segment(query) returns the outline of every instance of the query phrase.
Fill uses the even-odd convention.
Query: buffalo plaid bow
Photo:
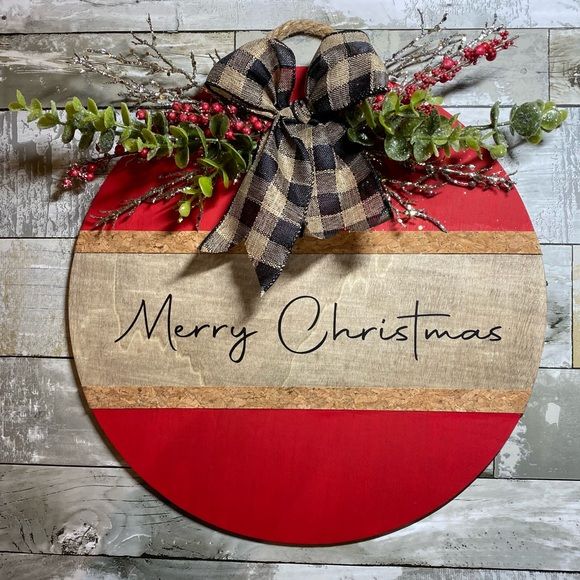
[[[217,62],[208,75],[206,86],[211,90],[272,121],[271,130],[263,138],[255,159],[223,219],[205,239],[200,248],[202,252],[220,253],[243,241],[254,266],[263,293],[274,283],[282,271],[294,244],[303,231],[316,238],[327,238],[342,230],[361,231],[374,226],[390,218],[390,210],[381,193],[380,181],[359,147],[347,138],[347,127],[339,112],[354,107],[363,99],[386,88],[387,76],[383,63],[374,50],[366,34],[360,31],[345,31],[331,34],[323,39],[307,73],[305,99],[289,103],[295,80],[295,57],[290,48],[280,41],[268,38],[249,42]]]

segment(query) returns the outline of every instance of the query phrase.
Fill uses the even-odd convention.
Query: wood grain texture
[[[409,398],[428,398],[419,389],[436,389],[431,407],[443,405],[437,389],[495,389],[498,401],[505,390],[528,389],[533,383],[539,362],[545,327],[545,286],[541,258],[533,255],[435,255],[431,254],[319,255],[290,256],[281,284],[260,299],[252,266],[246,256],[159,254],[80,254],[74,255],[69,292],[69,328],[76,365],[82,386],[271,387],[272,405],[288,403],[287,395],[275,393],[292,387],[343,387],[332,408],[351,408],[356,399],[348,395],[348,387],[411,389],[405,399],[394,397],[405,409],[423,404]],[[442,313],[445,317],[418,323],[417,342],[412,338],[411,321],[396,318],[413,314],[417,299],[421,313]],[[150,321],[160,311],[158,330],[146,330],[140,312],[144,300]],[[302,399],[321,409],[330,404],[323,388],[318,403],[312,393]],[[386,340],[378,334],[381,327],[385,337],[396,336],[396,328],[407,329],[407,340]],[[206,294],[202,303],[195,299],[211,286],[220,288],[220,294]],[[454,340],[441,334],[446,328],[453,337],[468,333],[469,339]],[[265,392],[258,391],[255,404],[263,408]],[[374,392],[367,401],[375,409],[379,403]],[[499,332],[502,340],[490,340],[491,328]],[[393,360],[397,360],[399,373],[389,372]],[[218,324],[225,328],[221,334],[210,326]],[[482,398],[463,403],[471,408]],[[361,339],[362,328],[374,328]],[[431,338],[436,327],[443,338]],[[199,335],[194,326],[206,324]],[[253,404],[241,394],[245,406]],[[241,332],[249,337],[241,344]],[[364,359],[365,365],[351,364]]]
[[[127,53],[131,47],[132,37],[127,33],[110,33],[108,34],[57,34],[49,35],[37,34],[10,36],[0,36],[0,74],[2,81],[0,92],[0,107],[6,107],[8,102],[14,99],[16,89],[20,89],[28,99],[38,97],[46,107],[52,98],[61,108],[67,100],[76,95],[84,100],[90,96],[100,105],[113,104],[122,100],[119,93],[123,88],[105,82],[98,76],[80,72],[80,67],[75,67],[70,63],[75,53],[82,53],[88,48],[106,49],[113,53],[120,52]],[[234,33],[177,33],[157,35],[157,47],[177,65],[191,72],[190,51],[194,51],[197,63],[198,82],[203,83],[213,63],[208,54],[216,52],[223,56],[234,48]],[[141,81],[147,78],[142,74],[132,73],[131,78]],[[168,86],[174,86],[170,79]]]
[[[176,556],[180,558],[233,559],[244,561],[423,566],[445,566],[469,568],[497,568],[565,571],[578,570],[580,566],[580,504],[576,501],[580,490],[580,482],[520,481],[480,479],[453,501],[424,520],[388,536],[362,543],[326,548],[288,548],[250,542],[212,531],[191,519],[184,517],[152,495],[124,470],[103,468],[0,466],[0,487],[2,502],[0,517],[0,547],[2,551],[50,554],[134,556]]]
[[[548,35],[547,30],[519,30],[518,34],[517,45],[510,53],[500,54],[496,60],[477,67],[465,69],[457,79],[435,88],[434,92],[444,97],[446,106],[460,106],[465,105],[490,106],[498,99],[504,105],[536,99],[546,100],[548,95],[548,66],[547,55]],[[368,30],[372,45],[383,58],[388,58],[418,35],[419,30]],[[299,66],[308,66],[319,44],[318,40],[305,37],[294,37],[285,41],[295,53]],[[248,31],[236,32],[236,47],[260,37],[266,32]],[[469,39],[478,35],[476,30],[461,30]]]
[[[580,105],[580,29],[550,31],[549,43],[550,95],[551,99],[558,103]]]
[[[580,465],[578,461],[578,441],[580,437],[580,423],[578,419],[580,412],[580,393],[578,372],[571,370],[550,370],[540,370],[529,404],[525,413],[508,441],[496,459],[495,476],[500,477],[519,478],[566,479],[580,479]]]
[[[331,578],[335,580],[550,580],[571,580],[578,576],[563,572],[539,572],[508,570],[484,570],[416,567],[288,564],[171,559],[93,556],[78,556],[2,553],[0,557],[0,573],[21,580],[52,580],[59,578],[86,580],[136,580],[140,578],[160,578],[167,580],[244,580],[251,578],[262,580],[322,580]]]
[[[548,313],[544,350],[543,351],[541,365],[545,367],[567,368],[572,366],[572,320],[571,303],[572,285],[571,274],[572,248],[568,246],[551,245],[542,247],[544,258],[544,265],[547,282],[548,301],[550,305]]]
[[[196,10],[185,0],[148,0],[126,3],[116,1],[84,3],[80,0],[4,0],[0,14],[0,32],[10,33],[35,32],[56,32],[146,30],[145,15],[150,14],[159,31],[252,30],[270,29],[289,19],[308,18],[320,20],[339,27],[374,28],[418,28],[419,20],[415,4],[409,0],[388,4],[375,0],[369,0],[353,5],[350,0],[313,0],[295,0],[291,2],[261,0],[250,5],[222,0],[204,4]],[[480,27],[490,20],[490,16],[497,12],[498,20],[512,27],[578,27],[580,22],[575,3],[558,0],[548,5],[540,0],[524,0],[520,2],[502,2],[494,0],[485,5],[469,0],[461,0],[450,4],[435,0],[429,0],[422,5],[427,22],[436,23],[446,9],[449,13],[448,25],[452,27]]]
[[[540,254],[541,250],[535,232],[461,231],[446,232],[436,231],[405,232],[385,231],[341,232],[329,239],[323,240],[311,237],[299,238],[293,248],[293,254],[499,254]],[[92,230],[79,232],[74,252],[84,253],[185,254],[199,253],[199,247],[208,233],[201,231],[183,231],[173,232],[118,230]],[[245,254],[245,248],[240,244],[230,250],[230,254]]]
[[[0,239],[0,292],[2,299],[0,303],[0,354],[5,355],[32,356],[68,356],[67,336],[68,332],[65,322],[65,310],[66,292],[72,246],[72,240],[28,240]]]
[[[573,288],[572,292],[573,308],[573,342],[572,346],[573,354],[573,366],[576,368],[580,368],[580,246],[574,246],[573,251]]]
[[[109,466],[116,466],[120,463],[101,437],[84,407],[77,384],[72,361],[65,359],[19,358],[0,358],[0,463],[16,463]]]
[[[264,580],[319,580],[331,578],[338,580],[444,580],[571,580],[578,577],[573,574],[560,572],[539,572],[508,570],[483,570],[443,568],[435,569],[424,567],[318,565],[255,563],[120,557],[107,557],[13,554],[0,554],[0,572],[10,573],[21,580],[53,580],[57,578],[73,578],[87,580],[119,580],[143,578],[162,578],[166,580],[221,580],[225,578],[233,580],[245,580],[249,578]]]

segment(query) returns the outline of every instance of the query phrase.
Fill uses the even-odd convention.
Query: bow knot
[[[263,292],[273,284],[283,270],[296,239],[304,232],[319,238],[327,238],[342,230],[357,231],[368,229],[388,219],[391,214],[387,201],[383,198],[380,181],[359,146],[349,141],[342,113],[370,95],[386,90],[387,74],[383,64],[362,31],[345,31],[331,34],[323,39],[307,73],[305,98],[290,103],[290,98],[295,82],[295,59],[291,49],[279,40],[267,38],[249,42],[220,60],[209,73],[206,86],[214,92],[239,103],[251,112],[273,119],[270,131],[263,138],[254,160],[228,210],[218,225],[208,234],[200,248],[202,252],[225,252],[242,241],[254,266]]]

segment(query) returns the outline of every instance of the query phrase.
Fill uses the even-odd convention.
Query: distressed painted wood
[[[2,551],[77,555],[176,556],[180,558],[233,559],[244,561],[390,565],[472,567],[567,571],[580,569],[580,505],[577,500],[580,489],[580,482],[519,481],[480,479],[450,504],[418,523],[390,535],[363,543],[325,548],[289,548],[255,543],[221,534],[182,516],[153,496],[124,470],[105,468],[72,468],[19,466],[0,466],[1,511],[0,516],[0,547]]]
[[[20,89],[28,99],[36,96],[47,106],[52,98],[59,106],[63,106],[67,99],[75,95],[83,99],[90,96],[101,105],[115,103],[121,100],[119,93],[123,88],[103,82],[100,76],[80,72],[80,67],[73,67],[70,62],[76,52],[81,54],[88,48],[105,49],[114,53],[120,52],[127,53],[131,47],[132,39],[129,33],[111,33],[107,34],[59,34],[49,35],[37,34],[10,36],[0,36],[0,75],[2,79],[0,94],[0,107],[6,107],[14,98],[16,89]],[[217,52],[223,56],[234,48],[234,33],[177,33],[157,35],[157,47],[177,65],[191,72],[190,51],[194,51],[197,63],[198,81],[202,84],[213,63],[209,55]],[[136,80],[146,80],[146,76],[133,73],[130,77]]]
[[[113,580],[147,578],[162,578],[166,580],[243,580],[250,578],[266,580],[321,580],[330,578],[345,580],[449,580],[571,580],[577,577],[572,574],[559,572],[540,572],[505,570],[484,570],[418,567],[284,564],[196,560],[119,557],[18,554],[2,553],[0,557],[0,573],[21,580],[52,580],[56,578],[73,578],[85,580]]]
[[[106,444],[86,411],[78,389],[72,362],[66,359],[19,358],[0,358],[0,463],[18,463],[105,466],[116,466],[120,463]]]
[[[434,91],[445,98],[445,105],[462,106],[490,106],[498,100],[505,105],[537,99],[547,100],[548,94],[548,70],[547,53],[548,35],[547,30],[517,30],[518,37],[516,46],[508,52],[500,54],[494,62],[482,62],[476,67],[466,69],[453,81],[439,87]],[[374,47],[383,58],[387,58],[414,38],[420,32],[416,30],[370,30],[369,35]],[[298,65],[305,66],[309,64],[319,44],[319,40],[303,37],[295,37],[286,41],[295,53]],[[264,34],[256,31],[243,31],[236,33],[236,47]],[[468,38],[476,37],[478,31],[464,30]]]
[[[0,303],[0,354],[5,355],[32,356],[68,356],[67,331],[65,320],[65,300],[72,244],[72,240],[62,239],[50,240],[29,240],[1,239],[0,244],[0,291],[2,299]]]
[[[576,29],[569,30],[551,30],[549,39],[550,95],[551,99],[558,103],[580,105],[580,30]]]
[[[75,237],[92,196],[100,185],[95,181],[88,190],[80,194],[56,196],[56,183],[71,160],[74,150],[56,141],[52,131],[39,131],[28,126],[22,114],[0,112],[0,237]],[[523,145],[515,147],[511,156],[501,161],[508,171],[517,171],[516,178],[519,193],[524,201],[541,242],[558,243],[580,243],[580,168],[577,136],[580,130],[580,109],[571,108],[569,117],[561,129],[547,136],[540,146]],[[484,108],[453,108],[451,112],[460,112],[463,122],[476,124],[487,121],[488,110]]]
[[[573,334],[573,343],[572,347],[573,351],[573,365],[576,369],[580,367],[580,246],[574,246],[573,251]]]
[[[572,352],[572,336],[571,289],[571,277],[570,273],[572,257],[572,246],[547,245],[542,248],[544,259],[544,265],[547,284],[548,301],[550,305],[548,312],[546,334],[541,366],[548,367],[566,368],[571,366]]]
[[[0,131],[2,135],[0,142],[0,230],[0,236],[37,237],[47,236],[64,237],[76,235],[79,225],[86,213],[90,200],[100,185],[95,181],[81,194],[63,195],[58,194],[58,182],[75,155],[74,147],[62,144],[51,131],[41,131],[25,122],[25,114],[0,113]]]
[[[145,28],[144,18],[149,12],[159,30],[176,31],[233,30],[248,29],[252,30],[269,29],[287,20],[295,18],[314,18],[340,27],[397,28],[417,28],[419,21],[415,3],[409,0],[388,4],[375,0],[354,4],[349,0],[335,0],[331,3],[324,0],[295,0],[291,2],[261,0],[250,5],[226,0],[217,0],[203,5],[203,9],[195,9],[185,0],[148,0],[128,3],[112,2],[84,3],[80,0],[5,0],[0,11],[0,33],[35,32],[45,33],[52,32],[105,31],[136,30]],[[558,0],[550,4],[537,0],[524,0],[520,2],[504,2],[494,0],[486,5],[469,0],[447,3],[436,0],[430,0],[421,6],[428,23],[439,21],[444,10],[449,12],[448,27],[480,27],[490,20],[496,12],[500,21],[511,27],[573,27],[580,25],[580,19],[574,3]]]
[[[558,479],[580,479],[580,463],[578,459],[578,441],[580,437],[580,423],[578,419],[580,412],[580,373],[575,370],[542,370],[539,373],[532,395],[525,413],[508,441],[496,458],[495,477]]]

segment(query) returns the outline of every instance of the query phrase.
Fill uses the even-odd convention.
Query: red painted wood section
[[[325,545],[356,541],[387,533],[416,521],[440,507],[464,489],[492,461],[520,417],[515,414],[373,411],[141,409],[95,409],[94,414],[110,441],[128,463],[151,487],[180,508],[211,526],[245,537],[277,543],[303,545]]]

